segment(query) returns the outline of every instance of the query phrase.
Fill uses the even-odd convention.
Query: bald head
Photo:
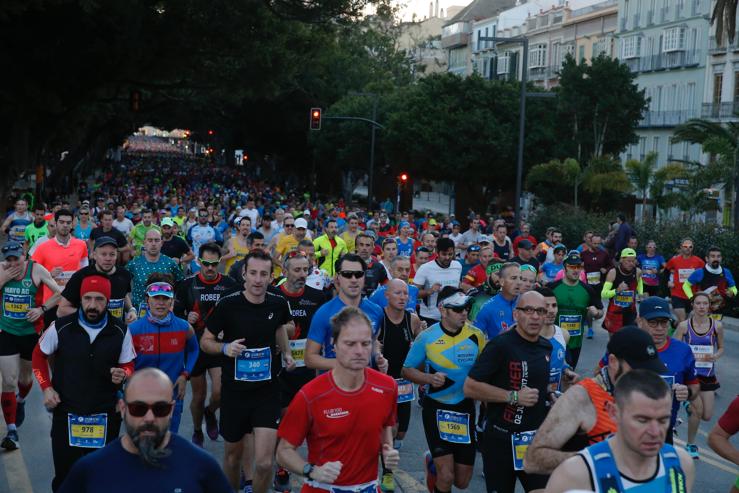
[[[405,310],[408,300],[408,286],[403,280],[397,279],[391,279],[386,285],[385,296],[388,301],[388,306],[398,310]]]
[[[173,385],[168,376],[162,371],[156,368],[149,367],[135,372],[128,380],[125,389],[124,397],[127,402],[139,401],[150,402],[164,401],[168,402],[172,400],[173,390]]]
[[[161,234],[159,230],[155,228],[151,228],[153,229],[148,230],[145,235],[145,239],[161,238]]]
[[[524,307],[528,306],[545,307],[545,298],[539,293],[535,291],[529,291],[520,295],[518,299],[516,307]]]

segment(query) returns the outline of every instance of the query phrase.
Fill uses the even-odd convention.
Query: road
[[[53,472],[49,433],[51,421],[42,404],[41,393],[36,385],[28,398],[26,423],[19,430],[22,447],[20,451],[0,454],[0,493],[38,493],[50,491],[50,484]],[[697,463],[697,479],[693,491],[703,493],[726,493],[739,474],[739,468],[714,454],[706,445],[706,435],[723,411],[739,391],[739,353],[735,349],[739,340],[739,332],[727,331],[726,338],[727,353],[718,364],[718,372],[722,387],[717,398],[716,412],[711,422],[702,424],[697,442],[701,452],[701,458]],[[410,429],[401,451],[401,470],[396,473],[399,490],[405,493],[425,491],[423,463],[423,454],[427,448],[420,420],[420,408],[414,404]],[[599,329],[594,340],[586,340],[579,368],[581,374],[594,367],[599,357],[603,354],[607,341],[606,333]],[[484,492],[481,459],[478,455],[474,476],[469,492]],[[213,442],[206,439],[205,448],[221,461],[223,452],[223,441]],[[186,402],[181,431],[182,436],[189,438],[192,432],[192,426]],[[687,435],[687,424],[678,427],[677,443]],[[4,424],[0,423],[0,433],[5,434]],[[299,491],[297,485],[292,491]]]

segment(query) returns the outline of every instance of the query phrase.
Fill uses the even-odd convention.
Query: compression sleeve
[[[689,299],[693,298],[692,286],[688,279],[683,283],[682,288],[683,286],[683,291]]]
[[[606,281],[603,286],[603,288],[601,293],[601,297],[605,299],[609,299],[614,297],[616,293],[616,291],[613,287],[613,283],[608,281]]]
[[[189,375],[193,369],[198,358],[199,351],[199,347],[198,340],[194,333],[189,333],[190,337],[187,338],[186,343],[185,367],[184,369]]]
[[[32,367],[34,375],[43,391],[50,387],[51,387],[51,380],[48,363],[48,356],[42,352],[39,345],[36,345],[32,354]]]
[[[641,277],[640,277],[637,282],[637,294],[642,295],[644,292],[643,285],[643,281]]]

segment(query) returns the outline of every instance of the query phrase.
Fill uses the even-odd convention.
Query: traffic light
[[[207,132],[207,133],[209,136],[213,136],[215,134],[214,130],[210,129]]]
[[[399,179],[402,184],[403,184],[407,183],[408,179],[408,174],[404,172],[399,175]]]
[[[311,108],[310,113],[310,130],[321,130],[321,124],[322,112],[321,108]]]

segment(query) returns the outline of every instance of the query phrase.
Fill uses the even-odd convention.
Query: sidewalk
[[[739,332],[739,318],[724,316],[722,320],[722,326],[726,329]]]

